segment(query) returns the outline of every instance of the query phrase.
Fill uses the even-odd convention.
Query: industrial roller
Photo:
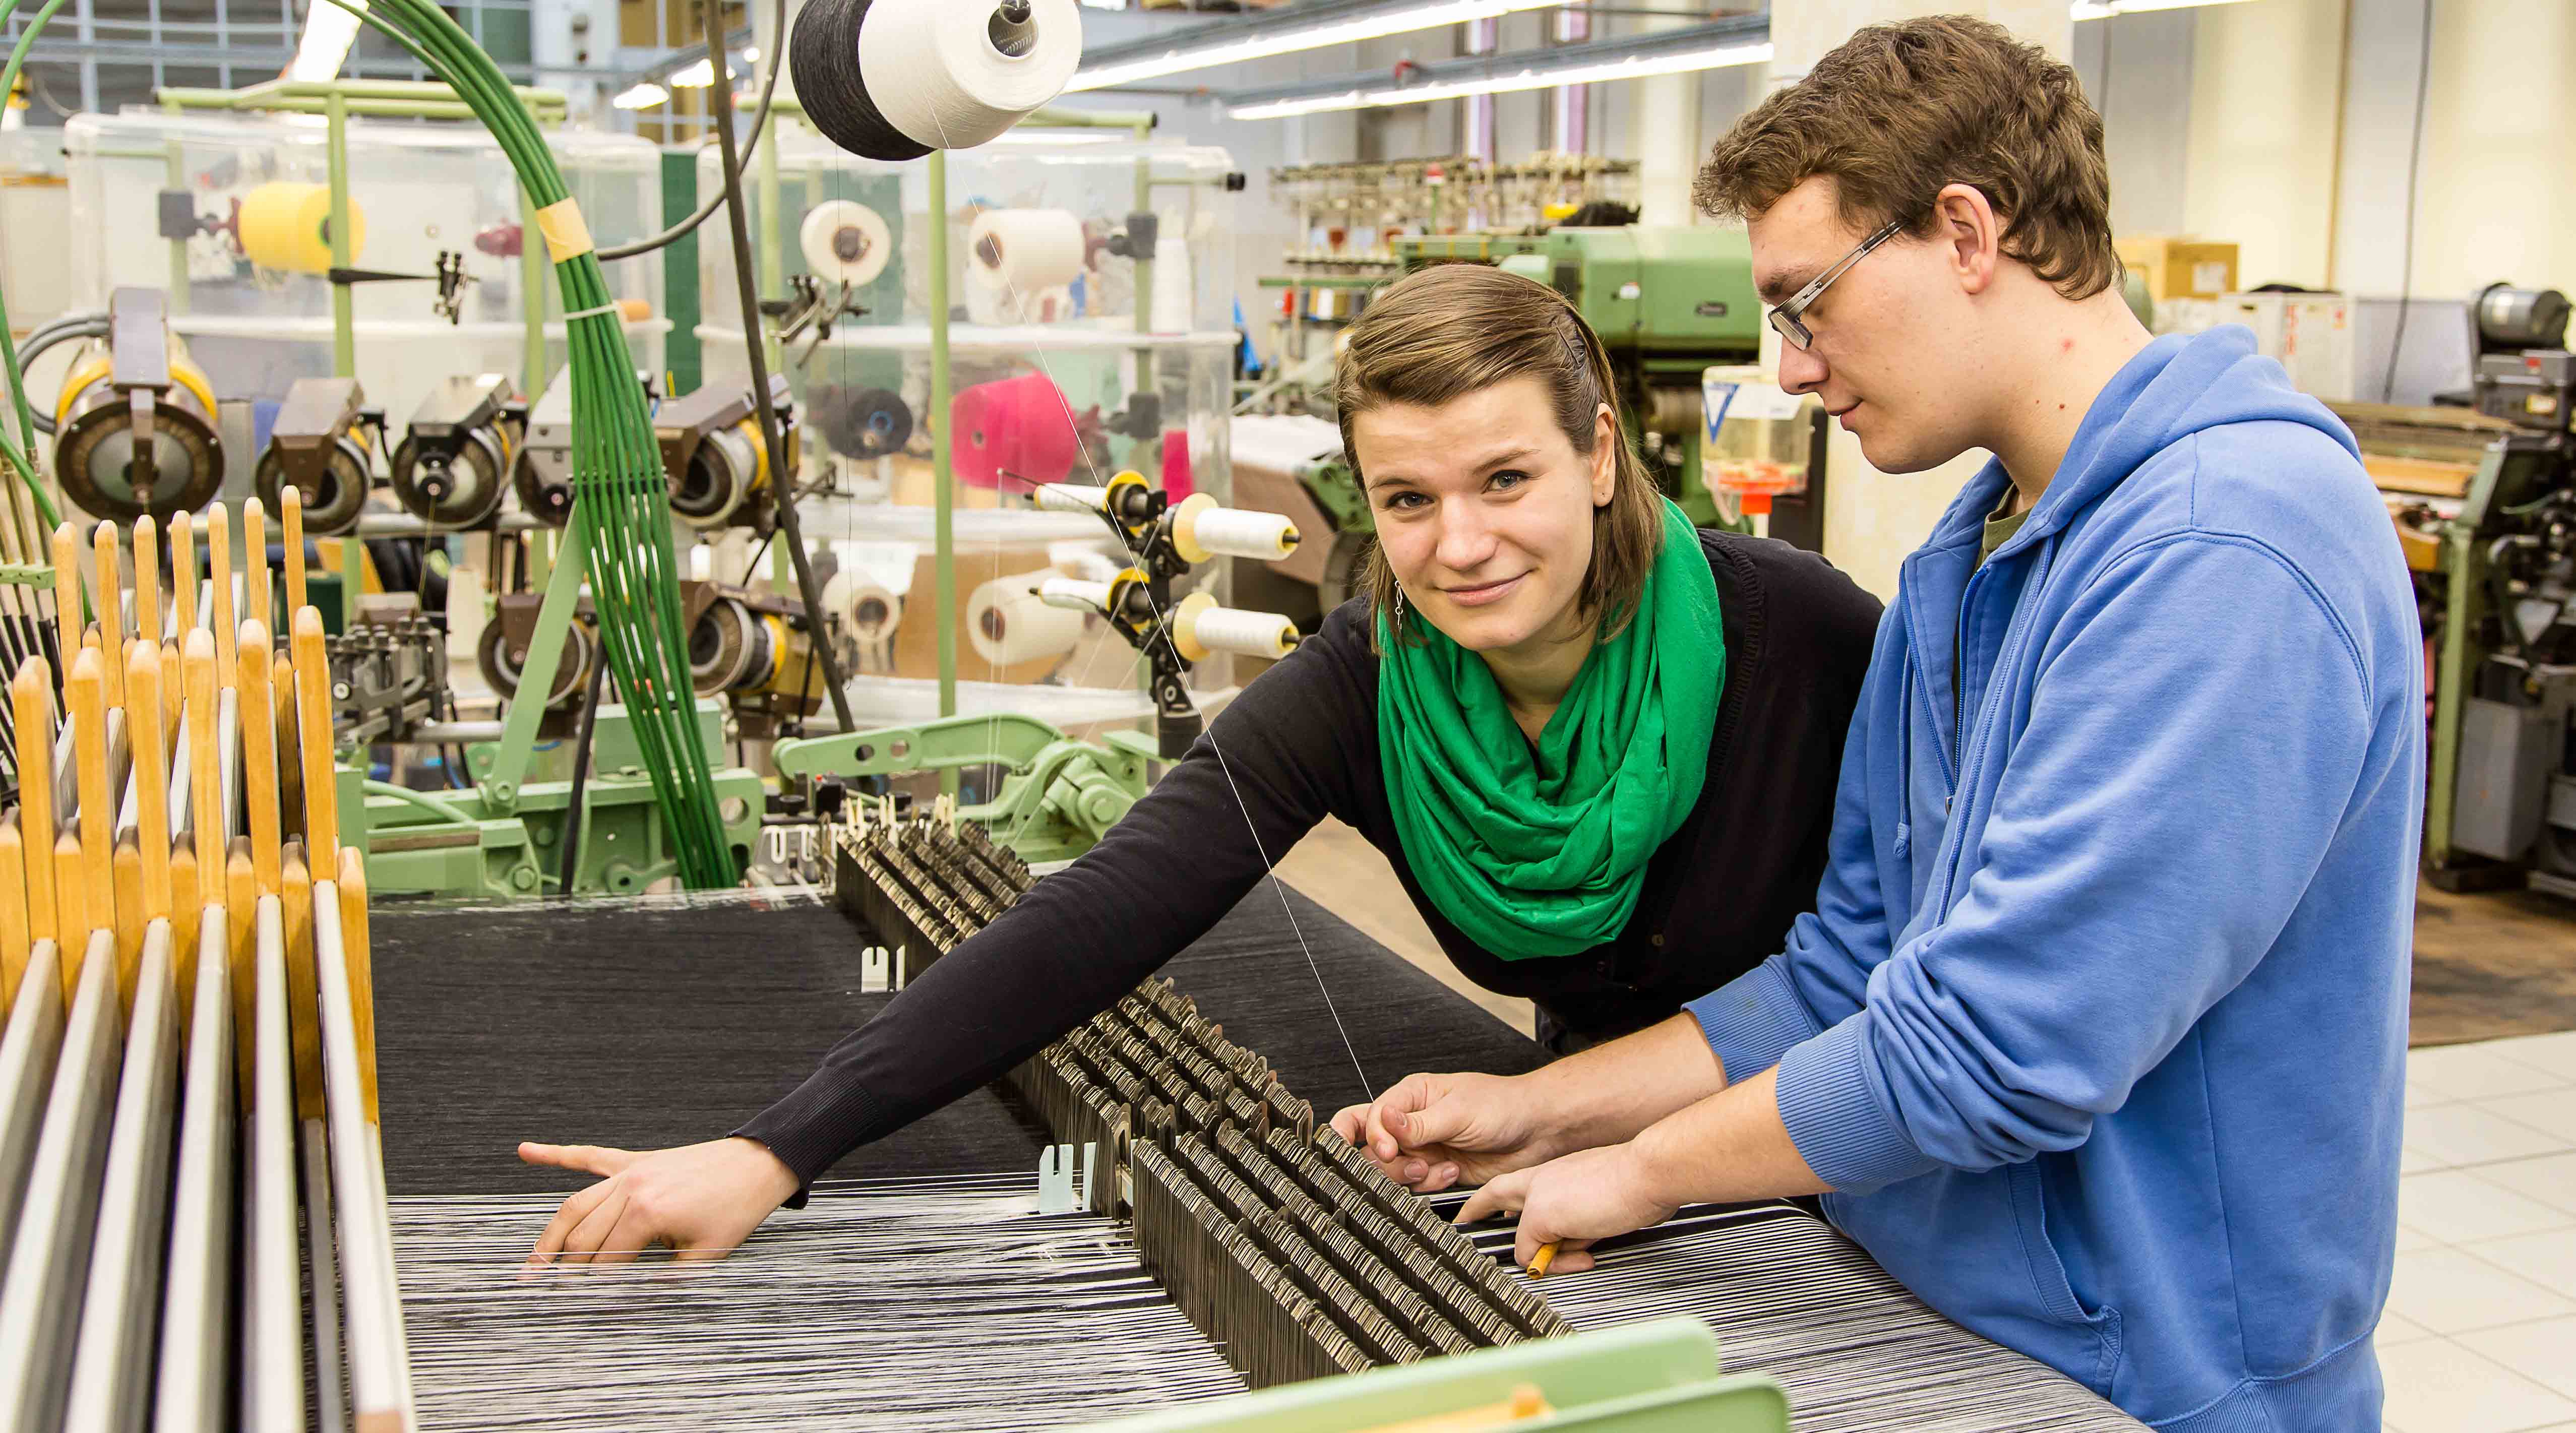
[[[219,491],[225,466],[211,384],[168,328],[166,296],[156,289],[122,288],[112,294],[105,345],[78,357],[67,375],[55,413],[55,469],[67,497],[83,511],[129,523],[148,514],[160,520],[204,507]]]
[[[708,384],[686,397],[669,400],[655,416],[655,427],[669,483],[671,508],[692,526],[705,529],[750,522],[764,505],[772,475],[751,392]],[[772,402],[784,421],[789,411],[787,382],[782,374],[770,377]],[[791,469],[796,461],[795,429],[786,433],[786,456]]]
[[[366,407],[360,386],[355,378],[307,378],[296,380],[279,412],[255,471],[255,485],[262,502],[278,510],[282,493],[290,484],[300,495],[303,527],[317,536],[337,536],[354,531],[370,487],[372,458],[365,425],[371,422],[381,429],[382,411]]]
[[[497,374],[449,377],[432,389],[415,413],[391,461],[391,487],[404,509],[437,528],[469,528],[486,523],[499,511],[524,430],[526,407],[517,401],[507,377]]]
[[[559,372],[531,410],[525,440],[512,467],[512,481],[523,511],[550,527],[562,527],[568,523],[573,503],[571,382],[568,369]]]
[[[497,608],[477,644],[477,665],[486,682],[506,700],[516,700],[542,598],[536,594],[505,594],[498,599]],[[565,642],[545,704],[549,714],[568,713],[575,706],[591,679],[591,664],[599,658],[597,639],[584,612],[567,626]]]
[[[689,654],[694,690],[700,696],[726,696],[740,721],[750,724],[745,734],[763,736],[776,717],[812,715],[824,700],[809,627],[798,604],[753,589],[684,582],[681,605],[690,622]]]

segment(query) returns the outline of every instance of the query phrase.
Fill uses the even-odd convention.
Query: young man
[[[1416,1188],[1485,1179],[1461,1217],[1519,1211],[1518,1257],[1562,1240],[1558,1270],[1588,1265],[1583,1244],[1661,1221],[1683,1203],[1822,1193],[1825,1214],[1931,1305],[2168,1429],[2373,1430],[2382,1394],[2371,1338],[2391,1276],[2422,753],[2421,639],[2397,544],[2346,430],[2235,329],[2150,341],[2118,296],[2100,123],[2070,69],[1986,23],[1948,16],[1863,30],[1717,144],[1696,195],[1709,212],[1746,218],[1789,389],[1817,394],[1881,470],[1920,472],[1976,448],[1994,455],[1903,568],[1845,749],[1827,877],[1781,954],[1662,1025],[1524,1077],[1418,1076],[1336,1122]]]

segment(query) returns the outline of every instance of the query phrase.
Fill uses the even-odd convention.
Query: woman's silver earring
[[[1398,628],[1402,627],[1405,610],[1405,600],[1403,590],[1400,585],[1395,588],[1394,599],[1393,625]]]

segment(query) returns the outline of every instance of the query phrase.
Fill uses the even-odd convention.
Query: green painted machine
[[[1580,1429],[1592,1433],[1786,1433],[1790,1426],[1786,1396],[1773,1380],[1757,1375],[1721,1376],[1717,1345],[1709,1329],[1695,1318],[1671,1317],[1565,1338],[1537,1340],[1359,1374],[1312,1381],[1093,1426],[1088,1433],[1463,1433],[1472,1429],[1517,1433]]]

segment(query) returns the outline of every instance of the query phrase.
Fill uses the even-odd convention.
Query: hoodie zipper
[[[2029,614],[2053,569],[2056,534],[2051,534],[2034,544],[2041,548],[2035,567],[2016,602],[1994,665],[1996,674],[2013,668],[2027,635]],[[1995,682],[1991,680],[1987,689],[1981,693],[1973,747],[1965,730],[1960,733],[1959,777],[1953,784],[1951,798],[1945,799],[1945,813],[1949,812],[1957,793],[1965,788],[1967,775],[1982,766],[1996,718]],[[1940,886],[1936,906],[1945,921],[1964,846],[1963,823],[1953,817],[1945,823]],[[1962,600],[1962,630],[1968,594],[1993,559],[1989,559],[1971,578]]]

